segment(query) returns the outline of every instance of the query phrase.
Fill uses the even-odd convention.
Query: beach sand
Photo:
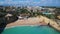
[[[44,19],[37,17],[33,17],[31,18],[25,19],[19,20],[19,19],[16,21],[12,23],[6,25],[8,26],[5,27],[8,27],[20,25],[45,25],[49,24],[42,20]]]
[[[50,19],[46,18],[48,17],[41,16],[39,17],[33,17],[26,19],[19,20],[19,19],[16,21],[12,23],[6,25],[6,27],[18,26],[23,25],[40,25],[38,26],[43,25],[45,25],[43,26],[48,25],[48,22],[50,26],[60,31],[60,29],[59,24],[58,24],[54,21]]]

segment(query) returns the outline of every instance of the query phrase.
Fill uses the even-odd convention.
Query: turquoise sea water
[[[59,32],[52,28],[48,26],[18,26],[10,28],[4,30],[2,33],[3,34],[60,34],[60,32]]]

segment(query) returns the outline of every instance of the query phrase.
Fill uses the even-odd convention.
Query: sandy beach
[[[9,24],[8,23],[6,27],[8,27],[20,25],[47,25],[47,23],[43,22],[43,24],[41,19],[36,17],[32,17],[32,18],[25,19],[19,20],[19,19],[15,22]]]
[[[12,23],[6,25],[6,27],[11,27],[15,26],[28,25],[40,25],[38,26],[42,25],[44,26],[48,25],[49,22],[49,26],[50,26],[60,31],[60,29],[59,24],[58,24],[54,21],[43,16],[39,16],[41,17],[33,17],[26,19],[21,19],[23,20],[18,19],[18,20]]]

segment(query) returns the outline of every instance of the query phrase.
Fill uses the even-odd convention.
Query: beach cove
[[[8,28],[12,26],[12,27],[15,26],[28,25],[26,26],[31,25],[40,25],[38,26],[42,25],[40,26],[46,26],[47,25],[52,27],[59,31],[60,31],[60,29],[59,24],[58,24],[54,21],[42,16],[40,17],[34,17],[26,19],[19,20],[19,18],[16,22],[8,24],[7,24],[6,28]]]

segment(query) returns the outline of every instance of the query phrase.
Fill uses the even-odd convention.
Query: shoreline
[[[14,28],[15,27],[24,26],[28,26],[32,27],[37,26],[49,26],[47,25],[18,25],[16,26],[7,27],[4,29]]]
[[[38,25],[16,25],[18,26],[16,27],[22,26],[32,26],[30,27],[36,26],[40,26]],[[10,26],[12,27],[7,27],[4,29],[12,28],[17,26]]]
[[[11,27],[16,26],[20,26],[24,25],[22,26],[26,25],[24,26],[29,25],[34,25],[32,26],[36,25],[40,25],[44,26],[48,25],[49,26],[48,24],[50,24],[50,26],[54,28],[59,31],[60,31],[60,29],[59,24],[58,24],[54,21],[50,19],[46,18],[48,17],[41,16],[39,17],[30,18],[22,20],[18,20],[15,22],[9,24],[8,23],[6,27],[10,27],[13,26]]]

